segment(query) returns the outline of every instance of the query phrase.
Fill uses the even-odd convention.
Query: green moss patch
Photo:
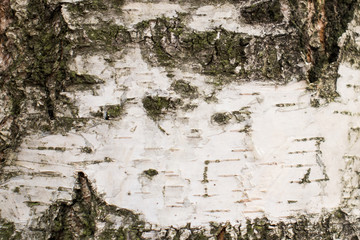
[[[89,154],[93,152],[92,148],[88,147],[82,147],[81,150],[82,153],[86,153]]]
[[[116,105],[109,105],[105,108],[107,108],[107,116],[110,118],[116,118],[121,116],[124,110],[122,105],[118,104]]]
[[[153,177],[157,175],[158,175],[158,171],[154,169],[149,169],[142,172],[147,176],[152,177]]]
[[[176,99],[174,100],[170,98],[157,96],[151,97],[153,96],[145,96],[147,97],[143,98],[142,102],[147,114],[152,120],[156,121],[160,120],[165,113],[170,110],[176,110],[178,106],[182,105],[182,101],[180,99]]]
[[[93,76],[86,74],[79,74],[75,72],[71,71],[69,73],[70,76],[69,81],[70,82],[66,85],[91,85],[96,84],[103,83],[103,81]]]
[[[27,201],[26,203],[28,207],[33,207],[41,205],[40,204],[40,202],[34,201]]]
[[[99,110],[96,112],[90,112],[90,113],[93,117],[100,118],[104,118],[105,120],[116,119],[120,117],[124,114],[125,110],[124,109],[124,104],[116,104],[114,105],[109,105],[101,106]]]
[[[224,125],[229,123],[232,118],[233,118],[238,122],[243,122],[249,119],[251,114],[251,113],[248,109],[250,108],[247,106],[244,107],[236,111],[228,112],[222,112],[216,113],[211,116],[211,120],[213,123],[217,123],[219,125]]]
[[[232,115],[228,113],[224,112],[226,113],[214,113],[216,114],[212,115],[211,120],[219,125],[224,125],[228,123],[229,123],[229,122],[232,117]]]
[[[94,28],[86,28],[86,34],[91,42],[91,48],[100,49],[104,49],[104,50],[112,52],[123,48],[125,44],[129,43],[132,41],[130,33],[126,28],[122,26],[109,23],[103,23],[103,24]]]
[[[183,80],[176,80],[172,85],[172,87],[176,93],[180,94],[182,98],[188,98],[193,99],[198,97],[198,91],[197,87],[190,85],[190,83]]]

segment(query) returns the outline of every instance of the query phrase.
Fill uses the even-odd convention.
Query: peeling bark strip
[[[327,21],[326,19],[325,4],[325,0],[318,0],[320,1],[319,5],[320,5],[321,12],[320,17],[318,24],[319,28],[320,28],[319,33],[319,37],[321,45],[321,50],[325,50],[325,40],[326,42],[325,35],[325,30]]]
[[[75,192],[74,197],[71,203],[59,202],[54,203],[44,215],[38,219],[38,223],[37,227],[33,229],[36,234],[33,235],[34,239],[50,239],[54,240],[69,239],[99,239],[103,240],[114,239],[124,239],[128,240],[139,239],[171,239],[173,240],[184,239],[190,240],[216,238],[217,240],[234,239],[244,240],[255,239],[351,239],[357,239],[357,234],[360,230],[359,221],[351,222],[349,218],[343,211],[339,209],[331,213],[325,214],[315,221],[305,216],[297,216],[288,223],[281,222],[277,223],[273,223],[266,218],[257,218],[240,225],[210,223],[210,227],[205,226],[202,228],[191,227],[190,223],[186,226],[175,228],[171,227],[163,229],[140,220],[139,216],[128,210],[109,205],[95,192],[87,176],[82,172],[77,172],[77,185],[74,190]],[[22,239],[21,234],[12,229],[8,232],[4,232],[5,236],[18,236],[11,239]],[[120,219],[121,225],[111,222],[115,219]],[[2,233],[0,230],[0,238]]]

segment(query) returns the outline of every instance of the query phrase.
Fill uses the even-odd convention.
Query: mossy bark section
[[[348,0],[344,1],[332,0],[321,1],[315,0],[301,1],[289,0],[289,5],[291,9],[291,18],[290,22],[297,30],[298,34],[302,40],[303,53],[306,57],[306,61],[311,64],[307,77],[310,84],[310,89],[316,90],[318,96],[324,99],[328,102],[333,101],[338,95],[336,92],[336,81],[338,77],[337,72],[340,60],[339,55],[340,51],[340,47],[338,43],[339,39],[347,29],[348,23],[354,18],[354,11],[358,8],[359,0]]]
[[[72,13],[73,17],[84,16],[90,12],[105,12],[111,10],[117,10],[117,13],[121,13],[121,7],[124,3],[126,1],[122,0],[82,0],[84,1],[79,1],[69,5],[69,11]]]
[[[344,42],[344,45],[341,50],[341,60],[349,63],[354,67],[358,69],[360,69],[360,46],[358,43],[357,45],[356,39],[360,37],[360,34],[356,33],[346,36],[346,38]]]
[[[203,32],[194,31],[186,27],[183,21],[183,16],[171,18],[164,17],[142,22],[137,25],[138,34],[141,45],[143,56],[150,64],[157,66],[164,66],[169,68],[180,67],[186,65],[193,69],[192,70],[208,75],[223,78],[225,83],[228,79],[235,80],[247,80],[252,79],[265,80],[269,80],[281,82],[287,82],[293,79],[302,79],[302,70],[300,66],[303,62],[301,55],[301,50],[298,36],[294,34],[262,37],[252,36],[246,34],[233,32],[220,28]]]
[[[77,176],[77,184],[72,202],[58,202],[50,206],[49,210],[40,218],[36,231],[45,239],[51,239],[55,240],[60,239],[140,239],[144,228],[144,222],[139,219],[139,216],[128,210],[109,205],[98,196],[92,187],[85,173],[79,172]],[[121,219],[122,225],[116,228],[111,220],[117,218]],[[98,223],[105,227],[98,229]]]
[[[22,239],[21,234],[21,232],[17,231],[13,222],[5,221],[7,220],[3,219],[0,216],[0,240],[15,240]]]
[[[68,125],[77,121],[77,109],[70,100],[61,93],[71,86],[85,85],[90,86],[102,82],[88,75],[80,75],[73,72],[68,69],[68,62],[71,57],[70,51],[74,48],[74,43],[69,40],[68,36],[71,32],[63,18],[61,10],[63,4],[50,4],[46,1],[40,0],[29,1],[23,14],[12,15],[13,20],[7,31],[7,36],[6,43],[8,46],[8,53],[12,60],[12,62],[5,71],[0,72],[3,80],[0,89],[10,97],[11,115],[8,121],[12,121],[11,132],[11,139],[5,143],[1,143],[0,149],[2,153],[7,149],[15,149],[20,142],[22,137],[26,132],[34,130],[39,131],[57,131],[59,128],[65,131],[73,127]],[[70,118],[74,119],[71,122],[66,120]]]
[[[125,45],[132,42],[131,34],[125,27],[111,23],[107,22],[100,22],[99,24],[92,26],[87,26],[82,29],[77,29],[72,33],[76,40],[73,42],[74,46],[74,50],[75,54],[82,53],[93,53],[98,52],[102,53],[106,52],[109,53],[113,53],[124,49]]]

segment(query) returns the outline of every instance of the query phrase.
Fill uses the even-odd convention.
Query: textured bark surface
[[[0,0],[0,148],[0,239],[352,239],[360,237],[358,188],[359,184],[359,109],[358,105],[360,57],[360,13],[358,0],[262,0],[258,1],[232,0],[182,1],[80,0]]]

